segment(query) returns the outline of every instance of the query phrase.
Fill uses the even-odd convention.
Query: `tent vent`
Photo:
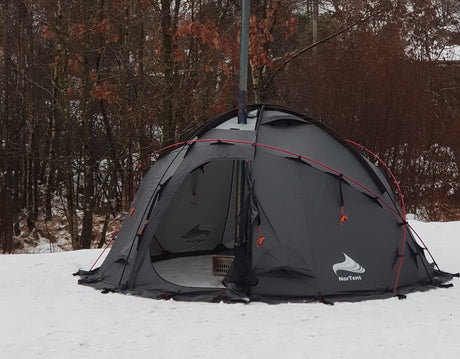
[[[215,276],[225,276],[229,270],[233,261],[234,257],[235,256],[223,255],[213,255],[212,258],[212,274]]]

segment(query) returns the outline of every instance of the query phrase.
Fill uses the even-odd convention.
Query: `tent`
[[[278,106],[254,105],[248,107],[248,124],[237,124],[237,110],[223,114],[201,127],[188,140],[170,147],[170,152],[156,161],[144,177],[124,223],[105,260],[99,268],[89,271],[78,271],[79,283],[108,291],[117,291],[155,298],[174,298],[186,300],[260,300],[264,301],[295,300],[301,301],[376,298],[398,295],[439,285],[450,279],[450,274],[440,271],[424,245],[415,237],[406,221],[404,211],[383,172],[350,144],[322,124],[308,117]],[[193,270],[205,271],[212,276],[210,284],[194,284]],[[213,264],[224,268],[223,273],[211,274]]]

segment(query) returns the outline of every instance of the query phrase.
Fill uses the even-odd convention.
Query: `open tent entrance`
[[[154,269],[162,278],[174,284],[197,287],[222,287],[222,270],[216,271],[215,265],[221,260],[225,262],[226,256],[233,256],[235,238],[237,210],[236,205],[236,160],[214,160],[198,167],[189,173],[177,190],[164,214],[150,245],[150,255]],[[223,256],[216,258],[215,254]],[[229,263],[223,263],[224,268]]]

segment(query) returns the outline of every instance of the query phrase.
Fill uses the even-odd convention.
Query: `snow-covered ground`
[[[354,303],[337,303],[332,306],[317,303],[268,305],[263,303],[231,304],[191,303],[148,299],[118,294],[103,294],[91,288],[77,285],[72,273],[81,268],[88,269],[99,254],[99,250],[80,251],[42,254],[0,255],[0,357],[5,359],[44,358],[84,358],[88,359],[137,358],[351,358],[427,358],[460,359],[460,280],[453,279],[454,287],[410,294],[404,301],[395,298]],[[457,273],[460,269],[460,222],[440,223],[423,223],[411,221],[412,225],[421,236],[443,270]]]

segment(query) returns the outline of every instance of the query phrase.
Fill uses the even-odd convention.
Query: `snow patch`
[[[2,358],[14,359],[35,358],[59,359],[66,358],[95,358],[100,359],[125,358],[265,358],[342,358],[367,359],[370,353],[379,358],[408,358],[429,359],[439,357],[450,359],[459,358],[460,351],[457,340],[460,334],[460,281],[455,279],[453,288],[409,294],[405,301],[395,298],[354,303],[337,303],[333,307],[317,303],[268,305],[263,303],[240,304],[206,303],[192,303],[149,299],[112,293],[104,294],[91,288],[77,285],[73,272],[91,267],[101,250],[82,250],[58,253],[0,255],[0,276],[2,287],[0,298],[0,350]],[[460,271],[460,222],[431,223],[409,222],[421,236],[443,270],[455,272]]]

